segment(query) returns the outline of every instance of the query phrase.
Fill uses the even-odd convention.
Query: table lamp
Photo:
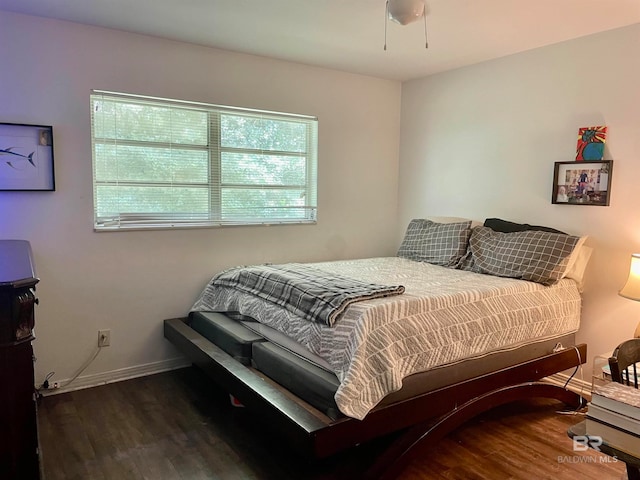
[[[624,287],[620,290],[619,295],[632,300],[640,301],[640,254],[634,253],[631,257],[631,261],[629,275]],[[636,338],[640,338],[640,322],[635,330],[634,337]]]

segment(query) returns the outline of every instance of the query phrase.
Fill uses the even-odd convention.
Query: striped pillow
[[[469,252],[461,269],[498,276],[522,279],[548,285],[552,285],[562,278],[568,266],[570,256],[579,241],[579,237],[542,231],[525,231],[509,233],[496,232],[489,228],[482,226],[473,229],[469,242]]]
[[[447,267],[457,267],[466,252],[471,231],[471,221],[451,223],[438,223],[425,219],[415,219],[410,222],[401,245],[398,251],[397,256],[420,262],[424,262]]]

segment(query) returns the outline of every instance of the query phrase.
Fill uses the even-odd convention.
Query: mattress
[[[298,318],[283,308],[226,288],[205,288],[193,307],[193,311],[234,312],[233,316],[251,318],[287,336],[324,361],[340,382],[334,397],[337,405],[342,414],[361,419],[386,396],[401,389],[404,379],[418,373],[471,358],[481,357],[495,351],[513,349],[528,343],[554,339],[578,331],[580,315],[580,295],[575,281],[566,279],[550,287],[528,282],[461,271],[396,257],[316,263],[311,265],[330,272],[373,283],[405,285],[405,294],[395,297],[364,301],[351,305],[332,327]]]
[[[188,322],[191,327],[241,363],[252,366],[331,418],[336,419],[342,415],[335,401],[335,396],[340,383],[336,375],[332,373],[327,362],[276,330],[254,321],[236,321],[223,314],[215,312],[192,312]],[[529,342],[517,347],[498,350],[481,356],[470,358],[417,373],[403,379],[403,385],[401,389],[385,397],[377,406],[384,406],[505,368],[549,354],[561,348],[569,348],[575,344],[575,335],[569,334],[538,341]]]

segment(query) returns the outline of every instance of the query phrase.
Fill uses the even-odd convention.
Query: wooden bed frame
[[[509,402],[536,397],[559,399],[575,409],[586,403],[581,396],[565,388],[538,381],[545,377],[575,367],[586,361],[586,344],[577,345],[578,352],[572,347],[429,392],[397,403],[375,408],[362,420],[345,417],[334,420],[294,395],[256,370],[241,364],[189,326],[186,318],[164,320],[164,336],[212,379],[246,406],[260,414],[264,419],[288,437],[292,447],[296,447],[303,454],[317,459],[326,457],[372,439],[395,432],[404,431],[368,471],[365,478],[392,479],[398,474],[417,452],[422,452],[462,424],[480,413]]]

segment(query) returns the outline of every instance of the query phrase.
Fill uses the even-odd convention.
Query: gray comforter
[[[403,284],[406,289],[404,294],[352,303],[332,326],[303,319],[285,308],[233,288],[207,285],[191,309],[198,311],[237,312],[278,330],[327,361],[341,382],[335,397],[338,406],[345,415],[361,419],[386,395],[401,388],[403,379],[409,375],[456,362],[466,358],[478,358],[489,352],[508,349],[530,342],[577,331],[580,323],[581,298],[574,280],[565,279],[550,287],[530,282],[462,271],[394,257],[318,263],[311,265],[317,269],[378,284]]]

